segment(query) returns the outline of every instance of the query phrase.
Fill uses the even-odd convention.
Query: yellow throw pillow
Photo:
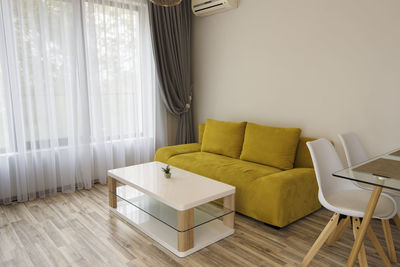
[[[203,124],[199,124],[198,129],[198,136],[199,144],[202,144],[202,141],[205,128],[205,123],[201,123]]]
[[[310,153],[306,144],[307,143],[305,142],[317,140],[314,138],[304,137],[300,137],[297,149],[296,156],[294,163],[294,167],[297,168],[313,168],[313,164],[312,159]]]
[[[234,158],[239,158],[241,151],[243,143],[244,134],[246,126],[246,122],[226,122],[209,119],[206,122],[203,136],[202,141],[201,152],[209,152],[223,155],[228,156]]]
[[[246,128],[243,148],[240,159],[279,168],[285,170],[293,168],[293,164],[295,159],[296,151],[299,140],[301,129],[297,128],[282,128],[263,126],[252,123],[248,123]]]

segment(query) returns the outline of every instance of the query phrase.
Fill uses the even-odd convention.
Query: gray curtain
[[[192,99],[191,64],[191,11],[190,0],[183,0],[178,6],[172,7],[163,7],[155,5],[151,3],[149,7],[150,21],[154,54],[162,99],[168,111],[178,118],[178,126],[176,140],[176,144],[181,144],[194,142],[194,131],[193,122]]]

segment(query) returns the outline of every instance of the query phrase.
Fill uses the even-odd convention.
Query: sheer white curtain
[[[153,160],[156,144],[165,145],[165,123],[163,107],[158,104],[146,0],[1,0],[0,5],[0,185],[0,203],[8,204],[15,196],[18,202],[53,194],[59,190],[66,192],[81,188],[90,188],[94,181],[105,182],[107,169]]]

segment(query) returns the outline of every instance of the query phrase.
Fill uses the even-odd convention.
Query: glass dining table
[[[372,192],[371,196],[364,215],[359,232],[355,240],[346,266],[354,266],[365,236],[368,230],[368,227],[375,210],[377,204],[382,191],[385,188],[392,190],[400,195],[400,148],[396,149],[358,164],[342,170],[334,172],[332,175],[339,178],[347,179],[364,184],[368,184]],[[398,227],[400,226],[400,221],[398,216],[395,217],[395,222]]]

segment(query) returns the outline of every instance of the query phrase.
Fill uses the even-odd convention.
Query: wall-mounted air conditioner
[[[192,9],[193,13],[197,16],[206,16],[221,12],[223,12],[238,7],[238,0],[192,0]]]

